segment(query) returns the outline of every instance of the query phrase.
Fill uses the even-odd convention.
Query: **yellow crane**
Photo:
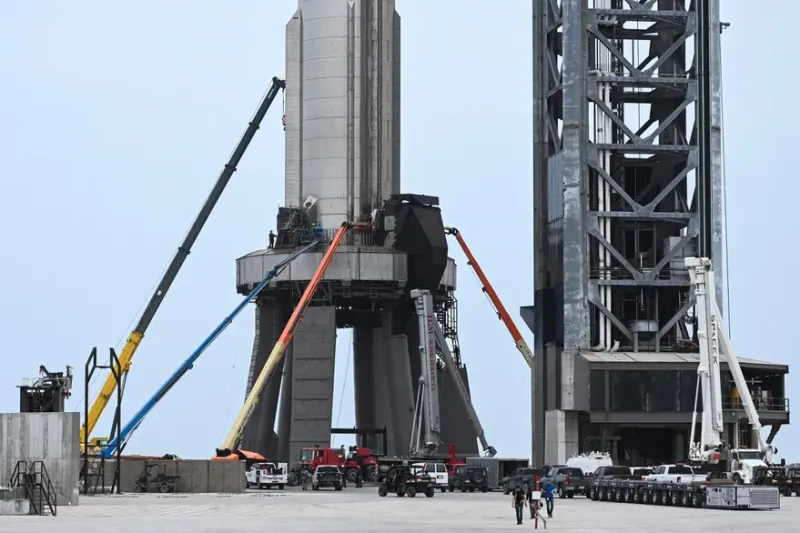
[[[136,326],[129,335],[120,355],[118,368],[109,373],[80,430],[81,447],[87,441],[109,401],[118,384],[115,376],[125,377],[129,371],[133,357],[144,336],[147,329],[190,252],[193,245],[223,192],[276,96],[280,91],[285,89],[285,81],[274,76],[271,86],[265,94],[256,112],[248,125],[197,216],[156,288]],[[98,437],[89,441],[92,448],[108,441],[107,437]]]

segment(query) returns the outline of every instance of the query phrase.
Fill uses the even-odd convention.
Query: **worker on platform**
[[[270,229],[269,236],[269,242],[268,249],[274,249],[274,245],[276,236],[274,232]]]
[[[512,506],[515,510],[516,515],[517,525],[521,525],[523,517],[523,510],[526,505],[527,507],[526,495],[525,491],[521,487],[517,486],[512,494]]]

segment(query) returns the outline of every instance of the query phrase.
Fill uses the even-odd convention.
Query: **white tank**
[[[285,206],[298,207],[310,195],[317,198],[317,222],[325,228],[336,228],[344,221],[368,215],[393,193],[399,192],[399,86],[400,20],[393,0],[299,0],[297,11],[286,27]]]

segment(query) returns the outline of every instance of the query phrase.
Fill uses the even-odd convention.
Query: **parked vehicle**
[[[312,478],[312,490],[318,490],[323,487],[332,487],[337,491],[341,491],[345,484],[344,476],[341,470],[335,466],[318,466],[315,471]]]
[[[484,467],[480,467],[461,465],[456,467],[452,475],[448,481],[448,490],[452,492],[457,489],[462,492],[479,490],[482,492],[489,492],[488,470]]]
[[[434,497],[435,489],[431,479],[425,472],[405,465],[396,465],[390,467],[386,475],[382,480],[379,486],[378,493],[380,497],[385,497],[391,492],[400,497],[407,495],[412,498],[421,492],[428,498]]]
[[[415,463],[411,466],[421,472],[423,472],[429,476],[434,487],[444,492],[447,490],[449,476],[447,466],[441,462],[426,462],[422,463]]]
[[[276,487],[282,491],[288,480],[288,475],[287,473],[288,467],[287,463],[281,463],[277,464],[266,462],[254,463],[247,471],[245,475],[247,488],[257,487],[258,489]]]
[[[503,485],[503,480],[514,473],[517,469],[527,467],[529,463],[527,459],[472,457],[466,458],[466,465],[470,467],[482,467],[487,469],[489,491],[501,490]]]
[[[166,464],[154,464],[146,463],[139,477],[134,483],[133,488],[134,492],[151,492],[170,493],[174,492],[180,477],[166,474]]]
[[[574,467],[558,466],[550,469],[547,475],[542,481],[550,481],[555,485],[559,498],[572,498],[577,494],[583,494],[588,497],[590,486],[590,478],[585,476],[581,468]]]
[[[649,475],[645,476],[645,481],[664,483],[682,483],[705,482],[707,476],[695,474],[691,467],[681,464],[669,464],[659,466]]]
[[[641,477],[642,481],[649,475],[653,473],[653,469],[646,467],[631,467],[631,474],[636,477]]]
[[[589,452],[570,457],[564,466],[569,467],[581,468],[585,476],[586,475],[591,475],[600,467],[609,466],[613,466],[613,461],[610,455],[606,452]]]
[[[534,481],[536,477],[542,478],[545,477],[546,472],[542,469],[534,468],[519,468],[510,476],[503,479],[502,484],[503,493],[507,495],[516,488],[519,487],[527,491],[527,489]]]

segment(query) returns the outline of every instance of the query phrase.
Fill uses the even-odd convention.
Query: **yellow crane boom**
[[[108,375],[80,430],[80,443],[86,442],[94,429],[117,386],[116,376],[125,376],[130,369],[133,357],[144,336],[147,329],[164,298],[189,254],[193,245],[223,192],[276,96],[280,91],[285,89],[285,81],[274,76],[271,87],[267,91],[234,150],[221,172],[215,184],[155,290],[135,328],[130,334],[120,355],[118,367]]]

